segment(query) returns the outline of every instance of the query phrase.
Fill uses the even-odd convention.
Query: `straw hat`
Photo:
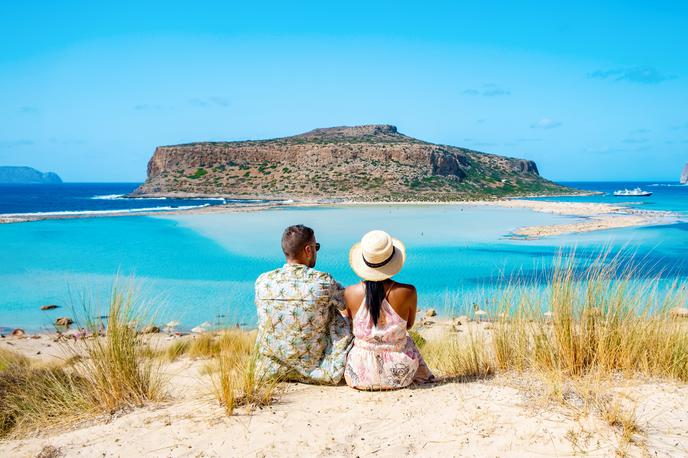
[[[350,250],[349,257],[350,264],[355,273],[364,280],[373,281],[381,281],[389,278],[397,274],[401,269],[405,261],[406,255],[406,249],[402,242],[393,238],[385,232],[380,230],[375,230],[367,233],[362,237],[361,241],[354,244]]]

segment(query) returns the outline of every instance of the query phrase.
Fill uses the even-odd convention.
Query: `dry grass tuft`
[[[686,285],[657,276],[651,277],[642,274],[646,268],[621,254],[611,257],[606,252],[589,261],[578,261],[573,253],[557,257],[551,272],[530,282],[511,281],[488,303],[492,304],[491,316],[501,317],[488,328],[475,323],[462,326],[462,333],[424,344],[423,353],[429,365],[444,375],[462,378],[484,377],[494,371],[511,372],[531,372],[545,383],[538,395],[547,402],[555,401],[580,418],[592,415],[606,423],[619,439],[617,454],[624,455],[629,445],[642,452],[644,446],[634,404],[620,400],[608,385],[622,376],[627,380],[642,376],[688,382],[688,320],[672,319],[669,312],[673,308],[686,306]],[[581,447],[578,441],[570,440],[574,447]]]
[[[75,367],[78,373],[87,380],[90,387],[98,396],[98,403],[101,409],[111,412],[128,406],[142,406],[145,402],[159,400],[164,397],[163,381],[159,362],[149,357],[150,347],[144,343],[137,325],[145,320],[145,312],[135,304],[133,289],[120,290],[114,287],[109,304],[106,327],[102,322],[88,321],[86,327],[96,336],[101,329],[105,329],[104,336],[83,340],[73,344],[68,344],[68,351],[75,355],[85,356]]]
[[[491,351],[500,369],[535,369],[546,373],[559,372],[568,376],[577,377],[593,373],[607,375],[620,372],[630,376],[642,375],[688,381],[688,323],[669,318],[669,309],[685,305],[685,288],[676,283],[670,284],[660,278],[642,278],[642,268],[623,263],[620,255],[610,260],[603,254],[587,266],[580,267],[572,255],[559,258],[551,275],[544,286],[544,291],[531,285],[511,284],[505,287],[501,296],[495,302],[506,317],[495,323]],[[551,316],[545,316],[545,310],[551,310]]]
[[[469,329],[467,336],[463,337],[446,336],[440,340],[425,342],[423,349],[423,353],[428,365],[439,371],[443,376],[467,380],[468,379],[483,378],[492,374],[495,369],[484,335],[477,330]]]
[[[57,366],[42,366],[34,364],[28,359],[18,354],[5,350],[0,350],[0,412],[0,437],[15,436],[41,426],[47,426],[63,424],[83,418],[94,411],[94,398],[85,380],[78,375]]]
[[[273,400],[275,391],[278,385],[278,380],[272,379],[263,379],[256,373],[256,355],[254,351],[255,339],[255,334],[236,330],[231,330],[223,332],[218,340],[219,352],[216,357],[217,370],[210,373],[216,397],[225,410],[231,416],[237,406],[248,405],[252,407],[258,407],[269,405]]]
[[[190,339],[181,338],[174,341],[164,349],[161,353],[165,360],[169,362],[175,361],[182,356],[189,352],[190,344]]]
[[[162,399],[164,395],[164,381],[161,375],[159,364],[149,357],[150,347],[143,342],[135,324],[143,320],[141,309],[135,305],[132,289],[121,291],[115,287],[108,305],[107,326],[102,322],[86,322],[86,328],[92,332],[93,337],[78,341],[69,341],[64,344],[68,356],[61,365],[43,365],[10,352],[0,351],[0,436],[16,436],[47,426],[65,425],[98,413],[111,413],[120,409]]]

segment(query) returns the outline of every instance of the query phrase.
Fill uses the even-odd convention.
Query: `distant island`
[[[0,184],[57,184],[62,183],[61,178],[56,174],[52,172],[41,172],[33,168],[25,166],[0,166]]]
[[[349,201],[448,201],[473,200],[511,196],[569,194],[581,192],[554,183],[541,177],[533,161],[490,154],[457,147],[430,143],[401,134],[393,125],[362,125],[364,126],[321,128],[295,136],[265,140],[225,142],[203,142],[157,147],[148,164],[147,181],[133,192],[132,196],[215,196],[250,199],[305,199]]]
[[[684,167],[681,175],[680,182],[682,184],[688,184],[688,162],[687,162]]]

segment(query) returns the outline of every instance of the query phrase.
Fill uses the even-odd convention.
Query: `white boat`
[[[638,187],[632,190],[625,189],[623,190],[618,190],[613,193],[614,197],[615,196],[627,197],[625,196],[642,197],[651,196],[652,192],[642,190],[642,189]]]

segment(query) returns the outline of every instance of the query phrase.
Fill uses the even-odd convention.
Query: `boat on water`
[[[638,197],[644,197],[651,196],[652,192],[642,190],[642,189],[638,187],[631,190],[626,189],[622,190],[618,190],[613,193],[614,196],[618,196],[625,197],[629,196]]]

